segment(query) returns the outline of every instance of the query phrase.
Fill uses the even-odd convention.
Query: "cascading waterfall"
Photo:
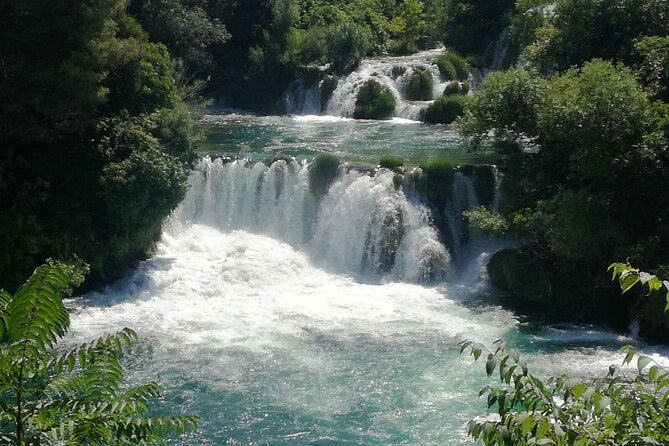
[[[359,68],[341,80],[327,103],[326,110],[327,114],[338,116],[352,117],[358,92],[367,81],[374,80],[391,91],[396,100],[395,117],[416,120],[420,119],[420,114],[426,107],[429,101],[410,101],[406,99],[406,92],[409,81],[416,70],[427,70],[433,77],[433,97],[438,97],[444,89],[448,82],[442,81],[438,69],[433,61],[437,56],[443,53],[443,49],[438,49],[407,56],[375,58],[363,60]]]
[[[270,166],[241,160],[225,163],[220,159],[212,160],[205,157],[191,177],[191,188],[185,200],[175,212],[168,225],[169,231],[179,231],[186,225],[199,223],[225,230],[240,229],[268,235],[310,252],[315,260],[335,271],[366,277],[386,277],[407,281],[426,281],[444,278],[450,268],[450,253],[440,241],[438,232],[432,224],[428,208],[420,203],[410,201],[401,188],[395,188],[394,173],[382,169],[373,176],[356,171],[342,172],[324,197],[318,202],[309,190],[308,166],[292,161],[278,160]]]
[[[474,179],[470,176],[466,176],[461,172],[456,172],[453,177],[451,195],[444,212],[447,226],[451,243],[451,247],[454,257],[459,259],[463,257],[463,249],[468,237],[467,225],[463,218],[463,212],[475,208],[479,204],[476,195],[474,184]]]
[[[434,61],[438,56],[444,53],[444,49],[440,48],[406,56],[384,57],[364,59],[356,70],[339,80],[335,89],[322,110],[320,106],[320,84],[307,87],[302,79],[298,80],[291,85],[285,94],[283,100],[286,111],[290,114],[324,114],[343,117],[352,117],[358,93],[361,87],[369,80],[374,80],[388,89],[396,99],[395,117],[419,121],[421,113],[431,101],[413,101],[406,99],[408,84],[413,74],[418,70],[426,70],[432,75],[433,83],[433,99],[441,95],[448,81],[443,80]]]

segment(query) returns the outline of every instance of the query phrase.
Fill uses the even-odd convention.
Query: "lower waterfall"
[[[274,445],[416,446],[430,444],[469,446],[466,423],[486,411],[486,402],[475,397],[488,380],[481,365],[458,355],[458,342],[468,339],[488,344],[503,337],[519,350],[535,374],[605,374],[609,365],[622,360],[617,348],[631,339],[592,326],[536,326],[523,322],[496,302],[479,273],[461,275],[458,266],[486,254],[479,237],[466,231],[458,216],[462,210],[478,205],[494,206],[496,198],[486,191],[496,173],[461,169],[451,172],[444,203],[430,203],[421,192],[420,173],[404,176],[380,168],[372,175],[342,166],[325,195],[315,196],[311,191],[308,164],[282,159],[268,165],[241,160],[202,159],[192,175],[190,192],[166,224],[154,255],[113,285],[67,302],[72,312],[72,328],[65,343],[78,344],[125,327],[135,328],[141,340],[124,362],[133,382],[158,381],[165,388],[155,415],[198,415],[201,427],[168,444],[183,446]]]

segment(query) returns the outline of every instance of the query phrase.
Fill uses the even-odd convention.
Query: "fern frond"
[[[66,275],[60,268],[44,265],[39,267],[28,281],[19,288],[7,306],[9,321],[7,333],[7,342],[20,346],[20,354],[24,357],[45,351],[48,347],[52,347],[66,332],[69,326],[69,315],[63,304],[60,291],[67,286],[68,280]]]
[[[72,372],[76,366],[83,367],[92,362],[103,352],[108,352],[121,353],[130,349],[133,344],[138,340],[137,334],[129,328],[125,328],[116,333],[107,335],[89,343],[82,344],[67,352],[57,356],[50,361],[50,365],[57,374],[64,372],[62,371]]]

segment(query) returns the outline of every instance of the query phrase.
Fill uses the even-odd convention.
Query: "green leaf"
[[[640,356],[637,361],[637,367],[640,374],[644,368],[651,362],[650,358],[646,356]]]
[[[621,276],[620,283],[621,288],[623,293],[625,293],[629,291],[634,285],[640,281],[640,280],[639,276],[631,274],[626,276]]]
[[[497,364],[497,359],[493,354],[489,354],[486,363],[486,372],[488,376],[491,376],[494,371]]]

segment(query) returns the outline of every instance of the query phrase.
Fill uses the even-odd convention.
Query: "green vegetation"
[[[535,251],[551,258],[555,269],[565,274],[586,274],[593,280],[607,263],[616,258],[630,258],[637,263],[654,268],[669,263],[666,250],[660,248],[669,238],[666,228],[666,209],[649,213],[642,202],[669,203],[667,165],[667,109],[652,102],[636,82],[631,70],[602,61],[595,61],[547,80],[527,71],[518,70],[490,75],[457,124],[459,130],[475,142],[492,137],[496,149],[505,159],[506,173],[504,214],[516,232],[535,246]]]
[[[466,96],[459,94],[453,94],[455,95],[441,96],[429,105],[425,112],[424,121],[428,123],[434,123],[451,124],[463,113],[467,100]]]
[[[186,189],[187,169],[197,137],[190,114],[183,103],[172,75],[175,67],[164,45],[150,43],[136,21],[125,12],[123,1],[93,0],[89,2],[10,2],[5,5],[0,24],[0,51],[3,61],[3,81],[0,85],[0,145],[3,149],[0,165],[0,200],[3,210],[0,220],[0,286],[13,288],[47,257],[70,259],[77,255],[91,266],[92,282],[109,280],[124,272],[130,263],[147,255],[158,235],[162,219],[181,201]]]
[[[407,99],[419,101],[427,101],[433,99],[433,82],[432,75],[428,69],[419,69],[414,71],[409,80],[406,93]]]
[[[493,351],[488,351],[484,346],[467,341],[462,343],[460,353],[468,350],[477,361],[483,354],[487,376],[491,376],[498,370],[501,386],[485,386],[479,394],[486,396],[489,408],[494,408],[499,417],[497,421],[469,421],[469,434],[487,446],[512,444],[517,445],[547,444],[558,445],[640,444],[657,445],[669,443],[669,371],[649,357],[638,353],[630,346],[622,348],[625,355],[622,366],[636,365],[634,372],[611,365],[605,378],[585,379],[567,375],[542,379],[531,374],[527,364],[516,351],[500,340],[493,344]],[[614,264],[609,267],[624,292],[641,285],[645,295],[659,297],[668,304],[663,311],[669,310],[669,282],[663,282],[655,276],[635,269],[627,264]]]
[[[416,181],[416,190],[424,196],[442,211],[447,202],[455,170],[455,166],[448,160],[435,160],[428,163],[419,165],[422,172]]]
[[[490,212],[484,205],[470,210],[464,211],[463,215],[469,223],[471,228],[482,233],[498,235],[506,235],[509,230],[509,225],[503,216]]]
[[[440,27],[442,31],[444,41],[452,48],[461,54],[484,54],[491,42],[495,41],[502,30],[509,24],[515,0],[500,0],[496,1],[482,0],[450,0],[448,8],[448,13]]]
[[[586,62],[597,58],[624,63],[629,66],[635,65],[634,47],[637,40],[646,36],[666,36],[669,32],[669,10],[665,2],[656,0],[557,0],[554,4],[554,12],[544,21],[533,19],[538,27],[535,32],[536,39],[527,46],[527,55],[540,69],[563,71],[573,66],[579,66]]]
[[[388,88],[384,87],[376,81],[370,80],[365,83],[359,90],[355,105],[354,118],[359,119],[387,119],[392,117],[396,106],[396,101],[392,93]]]
[[[12,295],[0,290],[0,398],[0,437],[5,444],[18,446],[32,444],[158,444],[164,436],[180,434],[196,426],[197,420],[191,417],[175,417],[159,418],[149,417],[149,400],[160,397],[160,386],[154,382],[130,386],[125,381],[121,357],[137,339],[136,333],[127,328],[66,352],[56,344],[66,333],[69,327],[69,315],[63,304],[61,293],[80,283],[83,277],[69,274],[59,266],[54,264],[40,266],[30,278]]]
[[[309,166],[309,188],[313,196],[319,200],[321,198],[326,194],[331,184],[332,184],[339,174],[339,167],[340,161],[335,155],[327,154],[321,154],[316,157]]]
[[[465,59],[453,51],[450,51],[436,59],[436,63],[442,75],[449,80],[457,80],[464,81],[468,79],[469,75],[469,69],[468,64]]]
[[[404,165],[404,161],[401,158],[389,155],[385,155],[380,158],[379,165],[380,167],[394,170],[398,169]]]

